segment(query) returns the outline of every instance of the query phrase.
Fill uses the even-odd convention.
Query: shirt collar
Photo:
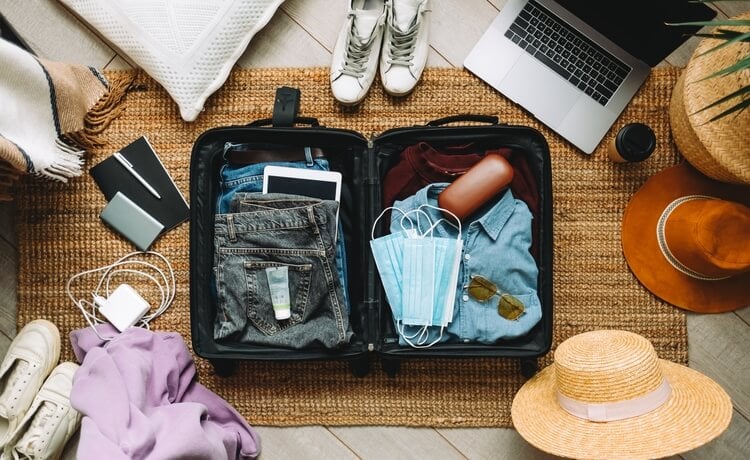
[[[475,216],[481,213],[481,216],[468,223],[470,225],[477,225],[481,226],[489,237],[494,241],[496,241],[502,229],[512,214],[515,208],[515,200],[510,188],[502,193],[502,197],[493,204],[484,206],[475,212]],[[437,196],[450,184],[446,183],[434,183],[426,186],[421,189],[416,193],[414,203],[413,210],[424,204],[429,204],[433,206],[438,206],[437,201]],[[444,225],[440,225],[434,230],[441,236],[452,236],[445,230],[452,227]],[[428,208],[425,210],[434,221],[441,217],[440,212],[434,209]],[[462,222],[463,229],[467,228],[466,222]]]

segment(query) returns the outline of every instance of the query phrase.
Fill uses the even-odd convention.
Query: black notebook
[[[129,171],[114,155],[107,158],[94,166],[90,170],[90,174],[109,202],[118,192],[122,193],[164,226],[162,234],[189,218],[189,207],[184,197],[176,185],[146,137],[141,137],[118,151],[132,166],[132,171],[143,178],[160,196],[159,199]]]

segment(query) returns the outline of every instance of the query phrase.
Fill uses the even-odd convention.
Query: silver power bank
[[[131,242],[141,251],[146,251],[151,245],[164,227],[161,223],[137,205],[121,192],[117,192],[100,214],[100,218],[111,227]]]

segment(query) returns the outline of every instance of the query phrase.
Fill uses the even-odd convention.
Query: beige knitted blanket
[[[116,114],[112,110],[124,93],[122,81],[114,85],[94,68],[51,61],[39,58],[7,41],[0,39],[0,148],[0,200],[11,200],[14,183],[20,174],[30,174],[62,182],[81,174],[86,149],[96,143],[96,136]]]

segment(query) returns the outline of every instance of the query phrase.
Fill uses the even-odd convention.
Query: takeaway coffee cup
[[[656,138],[654,132],[649,126],[639,123],[631,123],[622,127],[610,144],[608,148],[608,155],[611,160],[617,162],[639,162],[648,158],[654,151],[656,144]]]

